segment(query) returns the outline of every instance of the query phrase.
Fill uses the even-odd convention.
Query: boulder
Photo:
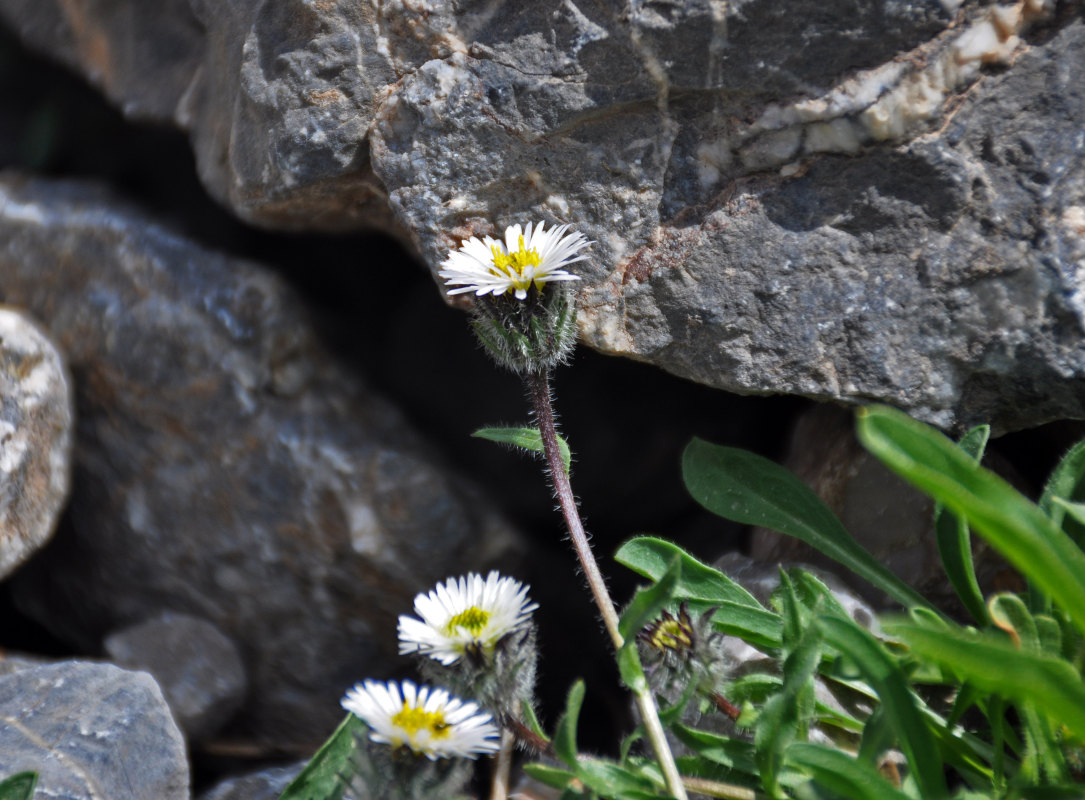
[[[64,800],[105,800],[112,797],[128,800],[189,800],[189,771],[184,741],[155,681],[147,673],[126,671],[111,665],[71,661],[33,667],[29,666],[0,677],[0,776],[34,770],[39,776],[35,796]]]
[[[69,491],[74,414],[72,392],[63,359],[45,332],[29,316],[15,308],[0,306],[0,473],[0,579],[5,578],[51,538]]]
[[[190,743],[202,741],[218,731],[242,704],[247,688],[244,666],[233,642],[207,620],[183,614],[168,613],[110,634],[104,641],[104,648],[110,662],[127,669],[147,671],[156,679],[181,729]]]
[[[0,13],[26,40],[81,70],[132,116],[170,121],[190,132],[204,184],[243,218],[267,226],[332,230],[375,226],[409,238],[433,269],[462,238],[534,219],[571,223],[596,243],[580,289],[582,339],[597,350],[641,360],[699,382],[738,393],[791,393],[819,399],[890,402],[946,429],[990,421],[997,433],[1064,417],[1085,417],[1085,293],[1085,157],[1074,142],[1085,120],[1085,90],[1075,78],[1085,63],[1085,31],[1080,1],[1027,0],[998,4],[953,0],[888,0],[858,5],[838,0],[586,4],[557,0],[521,5],[385,2],[302,0],[176,0],[150,8],[136,0],[86,5],[52,0],[0,0]]]
[[[395,616],[410,609],[415,593],[449,575],[491,567],[521,542],[517,535],[470,486],[445,469],[397,412],[324,352],[297,298],[267,269],[205,250],[163,228],[95,186],[6,176],[0,179],[0,283],[8,301],[28,307],[46,324],[69,357],[80,410],[69,521],[43,556],[21,571],[13,590],[20,608],[75,647],[96,653],[105,635],[173,611],[201,617],[238,645],[251,691],[239,725],[287,751],[312,751],[336,725],[342,691],[361,678],[390,670],[396,655]]]

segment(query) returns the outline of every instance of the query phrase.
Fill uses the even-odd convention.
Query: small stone
[[[0,580],[8,575],[51,538],[69,490],[73,417],[73,403],[69,380],[62,357],[45,332],[24,312],[0,305],[0,472]]]
[[[179,725],[190,742],[202,741],[217,732],[239,708],[245,696],[247,685],[243,663],[234,643],[215,626],[206,620],[182,614],[166,613],[159,617],[118,631],[105,639],[104,648],[112,661],[123,668],[148,671],[157,681]]]
[[[157,684],[149,674],[123,670],[113,665],[70,661],[44,666],[26,668],[0,677],[0,776],[29,770],[39,773],[36,797],[64,800],[189,800],[189,773],[184,741]]]

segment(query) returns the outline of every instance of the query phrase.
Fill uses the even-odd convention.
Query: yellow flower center
[[[450,618],[447,627],[447,634],[452,635],[460,628],[466,629],[472,636],[477,638],[481,633],[490,619],[491,613],[474,606]]]
[[[653,630],[649,639],[649,644],[658,650],[688,648],[692,645],[692,639],[688,630],[677,620],[672,618],[663,620]]]
[[[402,709],[390,718],[393,724],[407,733],[409,739],[413,742],[420,731],[428,731],[432,739],[442,738],[449,735],[450,724],[445,722],[442,711],[427,712],[421,707],[411,707],[405,700]]]
[[[512,282],[511,289],[528,289],[533,281],[533,277],[525,276],[524,271],[526,267],[537,267],[541,260],[536,249],[527,249],[522,234],[519,238],[519,246],[516,251],[509,253],[504,252],[504,248],[496,244],[491,246],[493,261],[492,274],[509,278]]]

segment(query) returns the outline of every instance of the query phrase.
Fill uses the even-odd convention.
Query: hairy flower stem
[[[580,517],[574,494],[559,450],[550,390],[548,369],[544,367],[525,376],[543,446],[550,480],[566,523],[569,534],[582,568],[616,652],[625,644],[619,629],[618,614],[594,557]],[[668,789],[676,800],[687,800],[687,794],[662,728],[651,689],[646,686],[633,692],[647,733]]]

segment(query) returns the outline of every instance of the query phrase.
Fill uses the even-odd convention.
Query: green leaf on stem
[[[349,712],[332,735],[320,748],[302,771],[287,787],[279,800],[340,800],[346,787],[342,777],[350,772],[350,761],[356,747],[356,737],[364,733],[367,728],[362,720]]]
[[[541,763],[528,763],[523,765],[523,769],[528,775],[546,785],[558,789],[565,789],[571,781],[575,780],[576,776],[574,772],[558,767]]]
[[[28,771],[12,775],[0,782],[0,800],[30,800],[33,796],[38,779],[38,773]]]
[[[577,731],[578,719],[585,693],[585,685],[583,680],[577,680],[570,689],[567,698],[565,711],[558,721],[553,742],[555,752],[559,759],[575,770],[578,764],[577,751]]]
[[[538,737],[541,742],[546,744],[550,744],[550,739],[543,730],[532,705],[528,700],[524,700],[521,704],[522,721],[531,733]]]
[[[722,517],[741,523],[765,527],[799,539],[840,563],[905,606],[930,605],[928,601],[904,583],[859,545],[844,528],[838,519],[814,492],[789,471],[765,458],[743,450],[716,445],[694,438],[683,454],[683,476],[688,492],[705,508]]]
[[[708,603],[729,602],[764,610],[763,606],[744,588],[721,572],[702,563],[671,542],[651,536],[640,536],[632,539],[623,544],[614,556],[616,561],[643,576],[659,581],[676,558],[680,563],[680,578],[675,587],[673,596],[677,599],[695,599]]]
[[[779,647],[782,623],[779,615],[766,609],[747,591],[722,573],[705,565],[670,542],[653,537],[637,537],[623,544],[614,557],[618,562],[645,577],[658,581],[665,574],[672,560],[677,557],[681,563],[681,573],[673,592],[673,600],[689,602],[691,614],[714,609],[713,624],[721,632],[741,638],[755,646],[771,649]]]
[[[1063,528],[1080,546],[1085,547],[1085,521],[1079,520],[1073,522],[1063,519],[1067,508],[1060,501],[1072,503],[1085,500],[1085,439],[1072,447],[1060,461],[1050,475],[1039,503],[1040,507],[1051,517],[1055,524]]]
[[[471,436],[509,445],[540,455],[545,455],[544,446],[540,432],[537,427],[520,426],[522,427],[489,427],[481,428],[474,432]],[[571,461],[571,452],[569,446],[563,437],[558,434],[558,445],[566,473],[570,475]]]

